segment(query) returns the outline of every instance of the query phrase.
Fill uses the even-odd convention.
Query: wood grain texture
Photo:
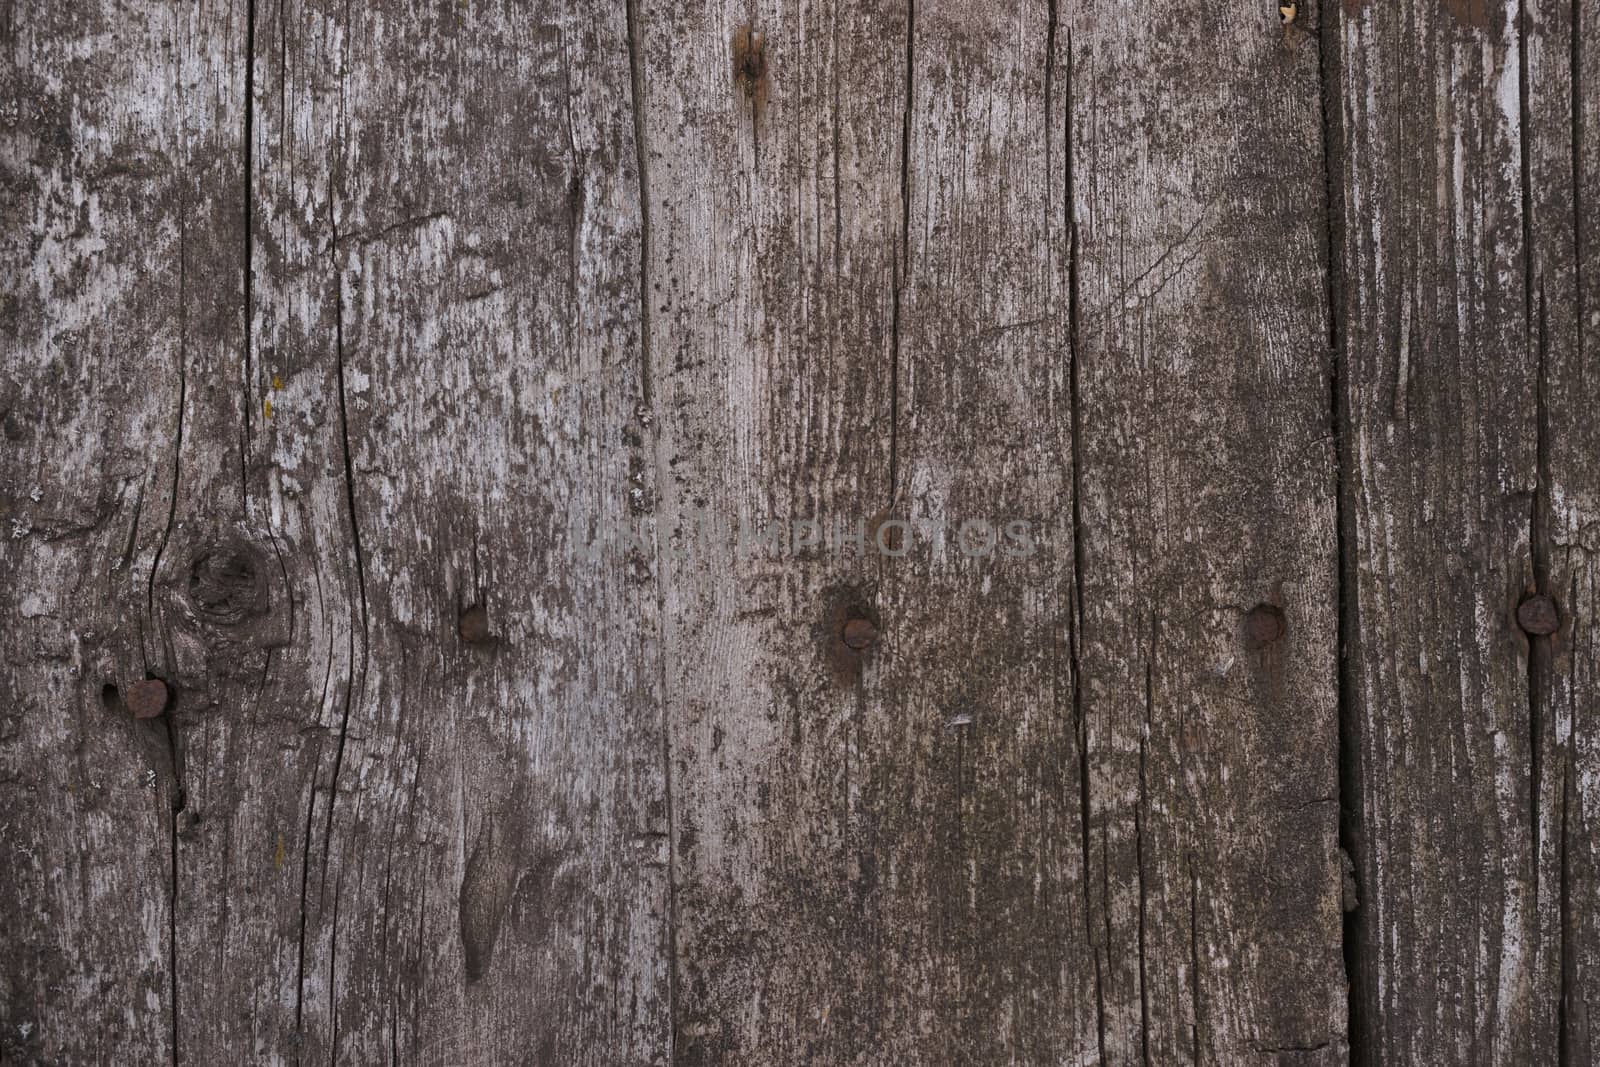
[[[635,26],[649,230],[645,273],[659,499],[655,501],[665,577],[666,693],[670,715],[676,962],[675,1054],[679,1063],[849,1061],[872,1053],[914,1055],[935,1024],[924,1003],[897,997],[889,987],[927,968],[921,919],[898,910],[898,881],[923,876],[925,854],[902,837],[918,823],[897,767],[917,758],[875,744],[878,649],[863,658],[843,646],[840,630],[849,612],[884,624],[873,556],[794,544],[794,522],[842,523],[850,531],[885,509],[889,494],[896,259],[902,239],[901,149],[907,24],[905,6],[660,4],[638,3]],[[772,550],[755,543],[769,527],[780,540]]]
[[[1089,898],[1097,977],[1102,990],[1101,1054],[1105,1063],[1339,1062],[1345,1058],[1337,807],[1336,551],[1323,250],[1322,149],[1316,40],[1280,29],[1275,11],[1211,5],[1176,16],[1153,5],[1086,3],[1069,8],[1072,215],[1076,229],[1076,350],[1082,598],[1081,707],[1087,737]]]
[[[624,12],[572,7],[528,17],[501,6],[259,4],[255,7],[252,150],[252,469],[290,584],[296,621],[283,659],[264,669],[259,722],[230,748],[219,740],[204,764],[234,789],[223,825],[193,852],[194,883],[216,889],[220,919],[188,927],[197,962],[179,957],[180,977],[198,985],[184,1048],[205,1062],[252,1041],[263,1057],[439,1063],[533,1056],[543,1062],[650,1063],[666,1049],[667,895],[655,576],[612,532],[628,517],[639,453],[638,203]],[[253,876],[268,915],[239,927],[240,947],[207,958],[197,949],[229,934],[224,905]],[[246,1036],[203,1025],[245,999],[265,1006]],[[472,607],[484,610],[484,634],[462,622]],[[240,979],[240,957],[262,962]]]
[[[663,445],[663,505],[682,556],[668,586],[669,656],[678,962],[677,1056],[685,1062],[871,1062],[1048,1058],[1092,1049],[1092,990],[1084,950],[1075,752],[1070,714],[1071,552],[1003,563],[962,558],[954,540],[962,520],[1053,522],[1071,514],[1060,139],[1051,158],[1052,23],[1045,5],[973,13],[956,6],[771,9],[743,29],[744,13],[711,7],[671,22],[646,3],[640,17],[650,202],[651,364]],[[748,530],[774,520],[820,522],[826,544],[746,556],[724,535],[707,546],[690,521],[703,508]],[[862,656],[843,646],[840,627],[854,614],[872,619],[883,637]],[[729,69],[753,39],[763,46],[761,75]],[[929,530],[949,528],[941,551]]]
[[[1594,396],[1600,373],[1596,343],[1600,294],[1595,287],[1600,228],[1591,206],[1600,202],[1600,56],[1594,44],[1600,31],[1600,11],[1592,4],[1528,3],[1526,109],[1528,128],[1530,330],[1538,369],[1538,490],[1531,522],[1535,591],[1553,597],[1561,614],[1560,627],[1548,637],[1532,636],[1530,680],[1539,763],[1539,923],[1541,942],[1556,961],[1560,995],[1537,1005],[1536,1024],[1556,1036],[1558,1063],[1586,1063],[1595,1060],[1594,1013],[1600,930],[1595,921],[1600,869],[1593,840],[1597,806],[1595,709],[1600,663],[1592,621],[1600,611],[1596,516],[1600,514],[1600,433],[1594,417]]]
[[[124,697],[148,672],[170,678],[157,562],[168,557],[183,434],[199,420],[201,405],[236,429],[238,360],[242,351],[243,161],[236,105],[244,94],[237,4],[170,9],[93,3],[47,7],[8,5],[0,18],[5,272],[0,409],[5,431],[0,476],[7,524],[0,555],[6,628],[0,720],[0,771],[6,815],[0,822],[0,891],[8,905],[6,963],[0,976],[0,1059],[8,1062],[152,1062],[173,1056],[175,979],[172,962],[174,856],[184,801],[181,735],[198,711],[192,694],[180,686],[169,718],[133,721]],[[239,454],[234,433],[231,472],[237,500]]]
[[[1338,20],[1332,101],[1340,151],[1334,187],[1342,209],[1340,276],[1345,541],[1349,556],[1345,629],[1352,770],[1359,794],[1345,798],[1362,904],[1353,927],[1355,1030],[1362,1062],[1517,1064],[1555,1062],[1557,961],[1549,924],[1540,920],[1539,886],[1549,884],[1550,797],[1536,772],[1528,644],[1515,623],[1517,605],[1535,587],[1537,551],[1530,543],[1538,486],[1539,367],[1531,330],[1524,139],[1525,45],[1518,31],[1518,6],[1421,3],[1347,4]]]
[[[189,4],[0,5],[0,611],[0,893],[10,916],[0,975],[0,1063],[1587,1064],[1600,953],[1597,686],[1600,262],[1600,12],[1590,0],[1343,0],[1188,8],[1104,0],[633,1],[215,0]],[[1555,633],[1525,633],[1516,609],[1535,594],[1555,600]],[[162,683],[165,715],[134,719],[134,684]]]

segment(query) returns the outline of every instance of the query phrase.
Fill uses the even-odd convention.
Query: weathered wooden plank
[[[1086,922],[1079,737],[1073,702],[1074,575],[1069,250],[1065,178],[1068,78],[1066,39],[1051,4],[1029,0],[973,5],[953,0],[922,0],[914,5],[906,189],[908,202],[895,361],[898,378],[892,512],[918,530],[903,558],[883,561],[879,594],[889,643],[876,683],[877,705],[867,718],[866,749],[894,762],[896,775],[863,799],[886,809],[903,804],[918,816],[879,841],[905,879],[887,892],[901,914],[921,912],[928,926],[913,973],[927,975],[926,1002],[938,1019],[919,1051],[923,1062],[1092,1062],[1098,1047],[1095,975]],[[885,909],[886,928],[907,922]]]
[[[666,677],[669,714],[675,931],[675,1052],[678,1062],[851,1061],[875,1048],[890,1059],[923,1041],[933,1020],[891,990],[917,981],[918,928],[886,928],[880,917],[884,890],[900,877],[896,831],[916,815],[864,801],[907,781],[893,754],[873,748],[864,731],[875,706],[877,649],[863,656],[844,647],[840,631],[849,615],[881,618],[874,555],[792,545],[795,522],[841,523],[848,533],[886,507],[889,490],[895,266],[902,226],[900,150],[905,102],[906,11],[904,5],[643,4],[635,15],[647,214],[648,351],[657,446],[659,552],[664,561]],[[782,541],[770,552],[755,543],[770,528]]]
[[[281,561],[290,626],[256,676],[253,701],[188,745],[188,771],[205,821],[178,857],[192,911],[179,914],[184,1054],[207,1063],[248,1048],[261,1060],[454,1062],[533,1057],[543,1062],[650,1063],[666,1057],[668,936],[655,586],[649,558],[608,534],[624,525],[640,468],[639,233],[625,11],[574,6],[530,16],[500,5],[259,3],[252,32],[250,503]]]
[[[1100,1029],[1104,1063],[1247,1062],[1294,1056],[1296,1062],[1340,1063],[1346,1055],[1337,798],[1335,467],[1330,425],[1317,41],[1265,5],[1197,5],[1178,13],[1160,5],[1090,2],[1069,7],[1072,213],[1076,238],[1076,374],[1082,616],[1080,709],[1086,729],[1090,921],[1103,1008]]]
[[[1529,223],[1528,276],[1533,350],[1537,360],[1537,491],[1532,518],[1532,597],[1549,596],[1555,609],[1553,634],[1530,633],[1535,740],[1540,759],[1534,783],[1538,834],[1538,912],[1541,948],[1556,960],[1559,993],[1533,1004],[1534,1025],[1556,1036],[1558,1063],[1593,1063],[1597,1044],[1591,1027],[1600,968],[1600,922],[1594,902],[1600,886],[1600,856],[1594,844],[1600,741],[1592,718],[1600,688],[1600,648],[1596,648],[1593,620],[1600,612],[1600,575],[1593,562],[1600,545],[1600,431],[1593,413],[1600,368],[1596,326],[1600,326],[1599,221],[1592,206],[1600,201],[1600,71],[1600,11],[1593,4],[1537,1],[1525,4]]]
[[[336,361],[316,333],[335,319],[329,291],[305,296],[291,313],[275,301],[275,284],[295,262],[267,182],[285,132],[259,119],[263,69],[276,69],[285,54],[272,12],[241,3],[229,24],[235,92],[222,102],[236,135],[238,181],[222,192],[233,227],[217,251],[233,279],[226,311],[238,319],[231,332],[205,331],[189,368],[182,439],[170,501],[171,530],[150,577],[156,626],[150,654],[177,693],[170,717],[184,797],[173,853],[176,900],[172,967],[176,1001],[175,1056],[201,1063],[238,1057],[279,1064],[322,1049],[300,1039],[308,1011],[313,1022],[330,973],[318,950],[323,917],[305,906],[323,899],[321,835],[340,752],[340,724],[354,694],[360,625],[357,559],[343,476]]]
[[[1587,1063],[1600,948],[1595,639],[1600,433],[1591,416],[1600,279],[1600,14],[1585,0],[1357,0],[1301,5],[1287,30],[1266,10],[1038,0],[633,5],[209,0],[181,11],[94,3],[0,13],[3,304],[0,601],[12,622],[0,672],[0,888],[19,929],[0,977],[0,1060],[26,1062],[1202,1062]],[[1340,952],[1339,796],[1362,901],[1345,925],[1350,1024]],[[134,683],[160,678],[166,716],[134,721]],[[1556,608],[1552,634],[1517,608],[1543,594]]]
[[[174,1055],[172,892],[182,787],[182,735],[192,698],[179,690],[173,718],[131,719],[128,699],[148,672],[170,679],[153,568],[169,555],[174,485],[205,394],[216,397],[216,417],[233,427],[232,480],[238,485],[238,363],[242,348],[242,154],[234,107],[243,96],[241,3],[182,7],[92,4],[8,6],[0,19],[4,218],[3,370],[0,374],[0,483],[8,524],[0,555],[7,637],[0,716],[0,891],[8,905],[6,964],[0,974],[0,1058],[8,1062],[154,1062]]]
[[[1362,1062],[1517,1064],[1555,1062],[1557,960],[1538,906],[1540,883],[1552,876],[1539,841],[1553,826],[1531,743],[1534,713],[1526,642],[1517,627],[1516,606],[1538,582],[1539,550],[1529,544],[1538,483],[1538,357],[1531,347],[1523,146],[1526,79],[1516,3],[1407,1],[1391,4],[1348,2],[1339,13],[1329,90],[1337,147],[1334,187],[1342,208],[1339,299],[1346,572],[1346,637],[1350,778],[1359,788],[1345,810],[1363,901],[1352,928],[1354,1026]]]
[[[714,5],[669,17],[648,3],[640,16],[650,215],[651,362],[662,440],[664,528],[673,531],[668,643],[686,654],[669,661],[678,968],[677,1053],[684,1062],[915,1062],[1059,1057],[1093,1046],[1093,1007],[1080,896],[1077,762],[1070,711],[1070,558],[974,559],[932,548],[931,523],[1070,516],[1061,140],[1050,141],[1052,20],[1045,4],[967,11],[956,5],[903,5],[764,7],[745,33],[746,11]],[[740,554],[735,538],[695,536],[697,513],[751,529],[771,520],[820,522],[825,545]],[[869,618],[882,635],[863,655],[842,642],[850,618]],[[734,69],[757,41],[762,59]]]

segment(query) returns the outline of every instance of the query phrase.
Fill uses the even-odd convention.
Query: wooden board
[[[1541,695],[1515,612],[1544,576],[1544,546],[1531,543],[1540,498],[1540,369],[1532,324],[1535,271],[1528,261],[1527,44],[1518,29],[1519,4],[1346,3],[1338,15],[1329,89],[1339,162],[1333,186],[1341,217],[1335,277],[1341,356],[1347,746],[1346,835],[1357,869],[1362,904],[1351,927],[1352,1030],[1357,1062],[1555,1063],[1558,941],[1543,904],[1555,880],[1556,778],[1542,774]]]
[[[0,822],[0,893],[8,904],[6,964],[0,971],[0,1059],[9,1062],[153,1062],[175,1056],[174,875],[184,802],[181,738],[198,702],[180,686],[171,719],[133,720],[127,702],[147,674],[171,677],[163,589],[151,576],[159,561],[177,558],[175,488],[197,464],[230,471],[228,485],[213,503],[224,522],[237,505],[244,183],[239,108],[244,92],[239,3],[184,9],[90,3],[41,7],[8,5],[0,19],[4,113],[0,116],[5,286],[0,347],[0,491],[7,522],[0,554],[6,633],[5,667],[0,672],[0,772],[6,815]],[[184,440],[222,427],[214,454],[200,464]]]
[[[1163,7],[1095,2],[1070,8],[1071,190],[1076,249],[1074,270],[1081,597],[1080,700],[1086,743],[1090,923],[1101,995],[1100,1053],[1106,1063],[1341,1062],[1345,1057],[1337,791],[1335,455],[1330,429],[1326,290],[1320,286],[1325,228],[1316,40],[1281,28],[1271,9],[1207,4],[1178,16]]]
[[[1600,608],[1595,516],[1600,508],[1600,431],[1594,419],[1594,394],[1600,379],[1600,295],[1599,224],[1592,207],[1600,201],[1600,36],[1600,10],[1592,4],[1536,3],[1527,5],[1527,106],[1528,136],[1530,348],[1536,362],[1537,491],[1530,521],[1535,593],[1552,597],[1560,625],[1550,636],[1532,636],[1530,682],[1539,765],[1538,923],[1541,943],[1555,973],[1558,994],[1537,1004],[1536,1025],[1554,1038],[1557,1062],[1576,1064],[1594,1060],[1597,1040],[1592,1030],[1600,948],[1594,903],[1600,880],[1594,837],[1594,815],[1600,803],[1595,784],[1600,744],[1593,711],[1600,686],[1600,654],[1592,623]]]
[[[203,1063],[248,1046],[264,1057],[441,1063],[532,1054],[545,1062],[646,1062],[666,1044],[667,898],[655,579],[650,567],[602,536],[623,524],[640,461],[639,244],[626,20],[622,11],[546,10],[534,19],[494,6],[257,4],[253,29],[251,479],[288,571],[294,620],[283,657],[263,669],[250,730],[190,756],[191,773],[224,782],[225,826],[180,855],[180,880],[215,891],[216,909],[180,929],[180,977],[198,988],[185,1005],[184,1050]],[[230,924],[227,902],[253,881],[259,919]],[[237,1019],[239,1003],[260,1004],[259,1014]]]
[[[1585,1064],[1600,956],[1595,613],[1600,439],[1593,417],[1600,267],[1600,15],[1588,0],[1342,0],[1275,7],[1023,0],[512,5],[504,0],[211,0],[183,9],[90,3],[0,8],[0,430],[0,648],[0,894],[14,919],[0,981],[0,1062]],[[1518,606],[1547,595],[1556,629],[1530,634]],[[132,717],[153,679],[169,697],[162,717]]]

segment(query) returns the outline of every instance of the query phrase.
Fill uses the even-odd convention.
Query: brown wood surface
[[[1600,12],[1591,0],[1357,0],[1192,6],[1086,0],[558,3],[92,0],[0,6],[0,608],[1,1063],[1588,1064],[1600,961],[1600,732],[1596,731],[1600,400]],[[1518,610],[1543,595],[1557,612],[1548,635]]]

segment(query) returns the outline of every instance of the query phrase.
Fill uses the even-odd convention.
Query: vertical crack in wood
[[[148,578],[146,615],[153,635],[161,631],[154,607],[155,590],[161,563],[175,523],[182,466],[184,419],[186,399],[187,336],[186,265],[186,219],[188,212],[187,196],[188,188],[185,182],[178,214],[179,270],[178,275],[178,399],[174,435],[172,483],[166,522],[155,552]],[[151,667],[144,643],[141,639],[141,652],[144,670],[149,673]],[[135,518],[135,536],[137,536],[137,512]]]
[[[580,236],[586,196],[583,181],[583,159],[577,146],[572,107],[574,92],[572,87],[570,58],[563,29],[558,26],[556,32],[560,52],[563,83],[565,130],[571,166],[571,177],[568,190],[568,247],[567,251],[568,281],[567,291],[569,311],[575,332],[581,328],[581,312],[579,305]],[[474,566],[476,570],[476,541],[474,541]]]
[[[1200,1039],[1202,1024],[1202,990],[1199,945],[1198,877],[1194,870],[1192,856],[1188,862],[1191,889],[1190,910],[1190,965],[1192,974],[1191,991],[1191,1012],[1193,1020],[1191,1034],[1191,1058],[1196,1067],[1201,1064]]]
[[[914,59],[916,16],[915,0],[908,0],[906,12],[905,87],[905,102],[902,120],[900,170],[900,240],[896,254],[892,298],[891,327],[889,459],[889,482],[886,508],[892,511],[897,497],[899,457],[898,452],[898,431],[900,400],[901,317],[903,294],[909,275],[910,165],[912,120],[914,105]]]
[[[1581,0],[1571,0],[1569,30],[1570,149],[1572,164],[1572,200],[1575,321],[1578,327],[1574,338],[1576,366],[1585,367],[1585,333],[1588,320],[1585,306],[1583,220],[1583,113],[1582,72],[1583,12]],[[1569,832],[1568,815],[1573,802],[1574,754],[1573,730],[1569,729],[1569,737],[1564,756],[1559,857],[1559,884],[1560,962],[1557,1045],[1559,1066],[1566,1067],[1570,1063],[1572,1043],[1572,1020],[1568,1007],[1576,976],[1576,959],[1571,947],[1573,938],[1568,853]],[[1541,444],[1548,429],[1544,419],[1544,385],[1541,373]],[[1576,602],[1575,590],[1566,598],[1569,605]],[[1541,462],[1541,481],[1543,485],[1544,466]]]
[[[1356,869],[1358,885],[1368,885],[1362,837],[1363,789],[1360,745],[1362,737],[1355,673],[1357,667],[1348,645],[1359,636],[1355,516],[1352,500],[1351,414],[1346,390],[1348,365],[1343,258],[1346,242],[1342,179],[1345,159],[1341,131],[1343,100],[1341,90],[1343,21],[1338,2],[1321,5],[1318,30],[1320,87],[1325,191],[1324,205],[1330,435],[1335,449],[1335,527],[1337,602],[1335,662],[1337,684],[1338,736],[1339,844]],[[1365,908],[1358,907],[1342,915],[1342,949],[1347,985],[1347,1035],[1350,1067],[1365,1067],[1372,1044],[1368,1004]]]
[[[333,991],[337,989],[336,981],[337,975],[336,965],[339,922],[339,891],[336,883],[330,923],[329,1000],[329,1067],[335,1067],[339,1064],[338,1047],[339,1032],[338,1027],[338,999]],[[333,806],[330,802],[330,813]]]
[[[651,292],[651,261],[652,235],[644,86],[642,23],[639,6],[642,0],[625,0],[625,16],[630,76],[631,105],[640,211],[639,308],[641,410],[654,416]],[[665,651],[657,645],[657,692],[661,707],[659,723],[663,794],[667,826],[667,1063],[677,1063],[678,1013],[680,1009],[677,894],[678,832],[673,785],[670,702]],[[658,638],[665,623],[668,552],[663,545],[658,509],[655,527],[655,580]],[[654,497],[659,510],[668,467],[662,454],[662,432],[659,418],[654,418],[648,431],[654,467]]]
[[[1044,75],[1044,119],[1045,173],[1048,178],[1052,174],[1054,162],[1052,148],[1053,118],[1053,95],[1056,37],[1059,17],[1058,0],[1049,0]],[[1045,232],[1049,233],[1051,226],[1049,197],[1045,197]]]
[[[1150,1067],[1150,1012],[1147,969],[1147,917],[1148,901],[1144,831],[1149,798],[1147,772],[1149,738],[1153,721],[1155,667],[1160,616],[1152,612],[1149,649],[1145,674],[1145,719],[1140,732],[1138,770],[1139,794],[1135,812],[1135,836],[1138,889],[1138,968],[1140,985],[1141,1039],[1141,1057],[1144,1067]],[[1198,981],[1198,972],[1192,979]]]
[[[1550,578],[1549,525],[1549,495],[1550,475],[1546,394],[1549,338],[1544,288],[1536,256],[1532,176],[1533,126],[1529,63],[1531,25],[1525,0],[1518,0],[1516,21],[1519,107],[1519,145],[1524,278],[1524,335],[1536,355],[1535,402],[1535,483],[1530,506],[1529,549],[1536,592],[1547,593]],[[1545,771],[1544,751],[1552,637],[1530,633],[1527,637],[1529,753],[1528,813],[1530,829],[1530,861],[1536,943],[1542,945],[1543,853],[1542,807]],[[1558,938],[1557,1040],[1558,1054],[1564,1023],[1564,960],[1560,956],[1562,941]]]
[[[640,221],[639,305],[640,323],[640,374],[642,403],[648,408],[652,402],[650,264],[651,222],[643,96],[643,76],[638,5],[641,0],[626,0],[626,23],[630,67],[632,116],[639,191]]]
[[[1570,906],[1570,880],[1568,848],[1569,814],[1573,801],[1572,795],[1573,783],[1571,748],[1569,743],[1562,785],[1562,797],[1560,815],[1561,844],[1558,863],[1559,879],[1559,940],[1560,968],[1557,1010],[1557,1067],[1567,1067],[1571,1062],[1571,1019],[1568,1002],[1574,984],[1576,963],[1572,948],[1572,928]]]
[[[1091,866],[1091,765],[1088,728],[1083,705],[1082,650],[1084,639],[1084,597],[1083,592],[1085,551],[1081,502],[1083,498],[1080,384],[1080,281],[1076,214],[1074,150],[1074,73],[1072,33],[1069,25],[1065,40],[1063,166],[1065,190],[1065,224],[1068,247],[1068,288],[1069,392],[1072,498],[1072,638],[1070,652],[1072,683],[1072,705],[1079,760],[1079,797],[1084,916],[1087,945],[1094,959],[1095,973],[1097,1045],[1100,1060],[1105,1061],[1106,1031],[1102,954],[1094,935]]]
[[[169,748],[169,761],[173,779],[174,794],[168,813],[170,884],[168,927],[169,951],[169,995],[171,1006],[171,1059],[173,1067],[178,1067],[180,1060],[179,987],[177,937],[177,917],[179,897],[178,816],[184,805],[184,793],[178,778],[177,748],[170,711],[163,719]]]
[[[316,784],[314,775],[311,785],[303,836],[301,884],[299,898],[299,931],[297,953],[296,992],[294,1016],[295,1032],[297,1039],[303,1034],[303,1008],[305,981],[307,922],[306,902],[308,898],[311,844],[315,807]],[[322,700],[326,698],[326,682],[322,694]],[[297,1050],[296,1063],[300,1059]]]
[[[244,248],[243,278],[244,332],[243,424],[240,445],[240,472],[242,500],[248,501],[248,458],[251,452],[253,391],[253,324],[254,182],[253,152],[254,148],[254,72],[256,8],[255,0],[248,0],[246,6],[243,134],[244,146],[244,202],[243,206]]]

